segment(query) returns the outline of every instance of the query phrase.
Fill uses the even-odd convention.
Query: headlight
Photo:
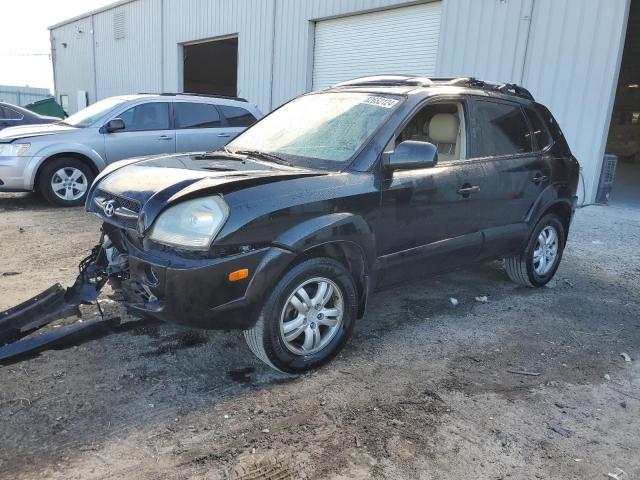
[[[30,143],[9,143],[7,144],[0,144],[0,156],[23,156],[28,150],[30,146]]]
[[[220,196],[212,196],[185,201],[164,211],[155,222],[150,233],[150,239],[162,244],[192,250],[207,250],[215,237],[224,224],[228,216],[228,207]]]

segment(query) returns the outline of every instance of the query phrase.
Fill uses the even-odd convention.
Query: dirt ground
[[[343,353],[328,367],[298,378],[276,373],[254,359],[239,332],[197,332],[162,326],[109,336],[66,350],[47,352],[35,359],[0,368],[0,478],[15,479],[39,478],[206,479],[228,478],[311,479],[599,479],[622,469],[621,479],[640,479],[640,210],[592,206],[577,212],[565,257],[553,284],[536,292],[510,284],[497,262],[377,294]],[[15,304],[56,282],[71,283],[78,262],[97,239],[99,224],[80,209],[51,209],[35,196],[18,194],[0,196],[0,310]],[[486,294],[487,304],[474,300]]]

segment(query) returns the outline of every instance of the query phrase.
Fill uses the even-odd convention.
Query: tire
[[[85,163],[75,158],[56,158],[56,159],[46,162],[39,175],[38,186],[38,190],[47,201],[54,206],[69,207],[83,205],[86,199],[88,190],[95,177],[95,175],[91,168]],[[56,184],[62,187],[56,191],[54,187]]]
[[[357,313],[357,291],[351,274],[343,265],[333,259],[321,257],[304,261],[293,267],[280,279],[260,310],[257,322],[254,327],[244,332],[245,338],[250,349],[259,359],[276,370],[288,373],[297,374],[317,368],[327,363],[339,353],[348,339],[353,329]],[[286,328],[290,328],[297,322],[303,322],[288,333],[292,335],[299,333],[287,342],[284,337]],[[318,350],[304,348],[309,335]],[[307,292],[309,302],[304,301],[297,293],[301,287]],[[314,305],[314,301],[321,296],[329,298],[320,309],[314,308],[321,304],[322,300]],[[326,283],[326,289],[322,290],[321,283]],[[300,313],[305,307],[307,314]],[[299,305],[302,309],[295,308],[294,304]],[[338,321],[339,311],[342,315]],[[333,288],[331,295],[329,286]]]
[[[536,288],[544,286],[552,279],[556,272],[561,260],[565,244],[565,232],[564,227],[559,217],[554,214],[547,214],[540,219],[533,230],[531,235],[523,251],[518,255],[511,257],[505,258],[504,265],[509,278],[514,282],[524,286]],[[550,228],[554,231],[557,237],[557,246],[556,253],[552,262],[546,262],[544,269],[539,268],[541,263],[534,258],[534,255],[539,248],[540,237],[543,231],[548,234]]]

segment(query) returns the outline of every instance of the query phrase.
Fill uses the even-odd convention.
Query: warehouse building
[[[555,113],[573,150],[583,166],[582,197],[587,201],[595,200],[617,89],[633,89],[636,82],[618,86],[631,3],[638,0],[443,0],[427,1],[385,0],[125,0],[50,27],[56,97],[71,113],[94,101],[118,94],[141,92],[194,92],[242,96],[267,113],[300,93],[327,87],[339,81],[365,75],[391,73],[436,76],[472,76],[495,82],[514,82],[525,86]],[[639,28],[637,19],[630,27]]]

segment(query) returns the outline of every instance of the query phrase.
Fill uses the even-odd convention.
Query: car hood
[[[114,199],[116,206],[132,201],[139,213],[136,228],[140,234],[148,230],[161,211],[178,201],[197,196],[229,193],[240,189],[268,183],[303,177],[325,175],[322,171],[290,167],[249,158],[243,161],[222,157],[211,158],[202,154],[180,154],[147,157],[121,162],[105,172],[92,186],[87,201],[87,210],[98,214],[107,222],[122,226],[117,215],[107,218],[100,204],[106,199]]]
[[[51,135],[76,131],[79,130],[75,127],[62,124],[54,124],[36,124],[10,127],[6,128],[0,132],[0,142],[6,143],[14,140],[40,136]]]

